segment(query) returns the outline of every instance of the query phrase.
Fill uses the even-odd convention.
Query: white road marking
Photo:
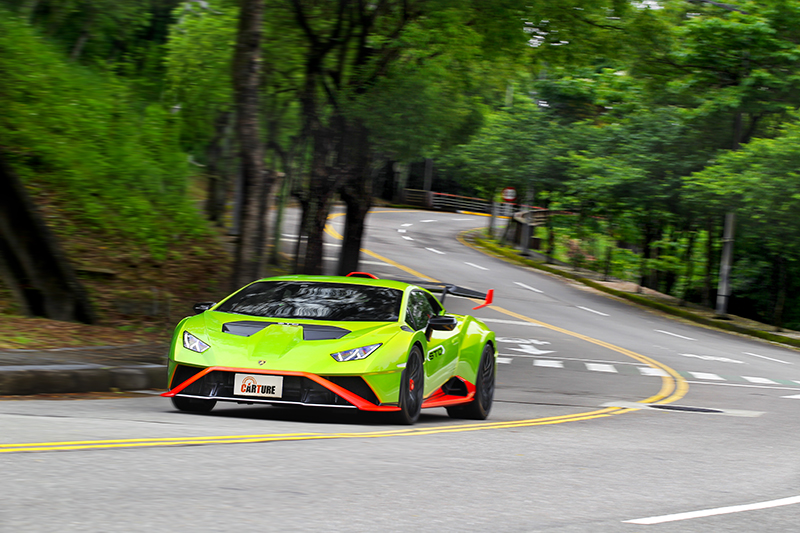
[[[766,378],[756,377],[742,376],[742,378],[752,383],[758,384],[771,385],[776,385],[780,384],[775,381]]]
[[[413,237],[405,236],[406,235],[402,236],[402,238],[409,241],[413,241],[415,239],[411,238]]]
[[[402,224],[401,227],[409,227],[413,225],[413,223],[404,223],[406,224]]]
[[[339,243],[323,243],[323,246],[334,247],[340,248],[343,245]]]
[[[555,353],[551,351],[540,350],[533,346],[529,345],[519,345],[519,348],[511,348],[511,350],[518,351],[524,353],[528,355],[541,355],[549,353]]]
[[[454,221],[470,221],[474,219],[469,218],[454,218],[449,220]]]
[[[740,512],[765,509],[796,504],[800,503],[800,496],[796,496],[775,500],[751,504],[731,506],[705,510],[672,514],[624,521],[623,523],[629,523],[643,525],[651,525],[684,520],[736,513]]]
[[[666,334],[672,336],[680,338],[687,340],[695,341],[696,339],[684,336],[666,331],[662,330],[654,330],[654,331]]]
[[[514,325],[534,327],[545,327],[540,324],[530,322],[520,321],[507,320],[503,319],[481,318],[480,320],[487,323],[496,323]]]
[[[511,338],[503,337],[499,337],[495,339],[498,342],[516,344],[526,344],[543,345],[547,345],[551,344],[550,342],[533,339]]]
[[[719,416],[750,417],[760,417],[765,412],[757,411],[726,409],[715,409],[711,412],[703,412],[702,415]],[[646,404],[631,402],[617,401],[604,403],[599,406],[604,407],[617,407],[629,409],[650,410],[659,410],[665,412],[658,404]],[[688,411],[683,411],[685,413],[691,413]],[[680,411],[671,411],[674,413]]]
[[[298,235],[286,234],[282,234],[282,237],[284,237],[292,239],[297,239],[298,237]]]
[[[634,362],[612,361],[606,360],[602,360],[579,358],[563,357],[559,357],[560,360],[567,361],[573,361],[595,363],[605,363],[617,365],[644,366],[644,363]],[[509,354],[503,353],[499,355],[515,357],[536,358],[540,358],[536,355],[522,354]]]
[[[564,368],[563,362],[558,360],[554,360],[534,359],[533,364],[535,366],[541,367],[558,368]]]
[[[659,368],[645,367],[640,367],[639,370],[641,374],[645,376],[668,377],[669,375],[667,372]]]
[[[712,373],[696,372],[688,372],[697,379],[706,380],[712,380],[725,381],[725,379],[717,375]]]
[[[793,399],[800,399],[800,394],[796,394],[798,395],[794,395],[782,396],[782,398]]]
[[[707,381],[686,381],[687,384],[698,384],[711,385],[724,386],[746,388],[772,389],[777,390],[784,390],[797,391],[798,389],[794,387],[778,387],[772,386],[754,385],[731,383],[705,382]]]
[[[465,262],[465,264],[481,270],[487,271],[490,269],[474,264],[469,262]]]
[[[437,222],[437,220],[431,219],[427,219],[425,220],[421,220],[420,222],[424,223]]]
[[[511,364],[513,359],[514,358],[508,357],[498,357],[500,356],[496,357],[496,360],[498,364]]]
[[[534,292],[538,293],[542,293],[544,292],[540,290],[529,286],[523,283],[517,282],[513,282],[517,285]]]
[[[578,308],[587,311],[603,316],[611,316],[609,315],[586,307],[580,306],[575,306]]]
[[[614,366],[609,364],[585,363],[587,370],[599,372],[614,373],[619,373]]]
[[[742,352],[746,355],[748,355],[768,360],[785,364],[793,364],[793,363],[765,356],[747,352]]]
[[[445,253],[446,252],[442,252],[433,248],[426,248],[426,250],[428,250],[437,254],[444,255]]]
[[[679,354],[686,357],[697,358],[702,360],[732,363],[741,364],[747,364],[743,362],[723,357],[709,356],[704,355],[688,354]]]
[[[407,230],[403,229],[398,229],[397,232],[400,233],[406,233]]]

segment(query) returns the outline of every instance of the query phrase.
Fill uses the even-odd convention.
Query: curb
[[[152,389],[165,389],[167,385],[167,366],[154,364],[129,365],[113,367],[94,365],[62,364],[64,365],[27,365],[0,367],[0,395],[25,395],[55,393],[70,393],[124,391]]]

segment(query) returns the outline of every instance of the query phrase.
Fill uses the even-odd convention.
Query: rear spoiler
[[[441,302],[444,303],[446,295],[449,294],[458,297],[481,299],[485,301],[481,304],[471,309],[475,310],[491,305],[493,302],[493,289],[489,289],[485,294],[468,288],[461,287],[451,284],[439,282],[398,279],[392,279],[398,281],[425,288],[434,292],[442,292]],[[359,277],[375,279],[380,279],[372,274],[365,272],[352,272],[346,277]]]

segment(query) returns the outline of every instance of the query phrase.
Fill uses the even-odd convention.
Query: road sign
[[[502,190],[502,197],[503,201],[508,202],[513,202],[516,198],[516,189],[513,187],[507,187]]]

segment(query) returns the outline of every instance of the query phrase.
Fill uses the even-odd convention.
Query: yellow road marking
[[[377,438],[411,436],[529,427],[597,419],[632,412],[638,409],[610,407],[604,409],[567,415],[530,419],[495,422],[484,422],[366,432],[332,433],[301,433],[157,438],[145,439],[120,439],[4,444],[0,444],[0,453],[9,453],[147,447],[183,446],[218,444],[233,444],[354,438]],[[688,393],[688,385],[685,379],[673,369],[653,359],[618,346],[574,332],[493,305],[488,307],[503,314],[565,334],[628,356],[653,368],[664,370],[668,375],[662,377],[662,387],[657,394],[638,402],[644,404],[657,403],[664,404],[676,401]],[[363,252],[415,276],[436,282],[437,280],[363,248]],[[343,237],[327,224],[324,231],[338,240]],[[328,217],[333,219],[343,215],[339,213]]]

